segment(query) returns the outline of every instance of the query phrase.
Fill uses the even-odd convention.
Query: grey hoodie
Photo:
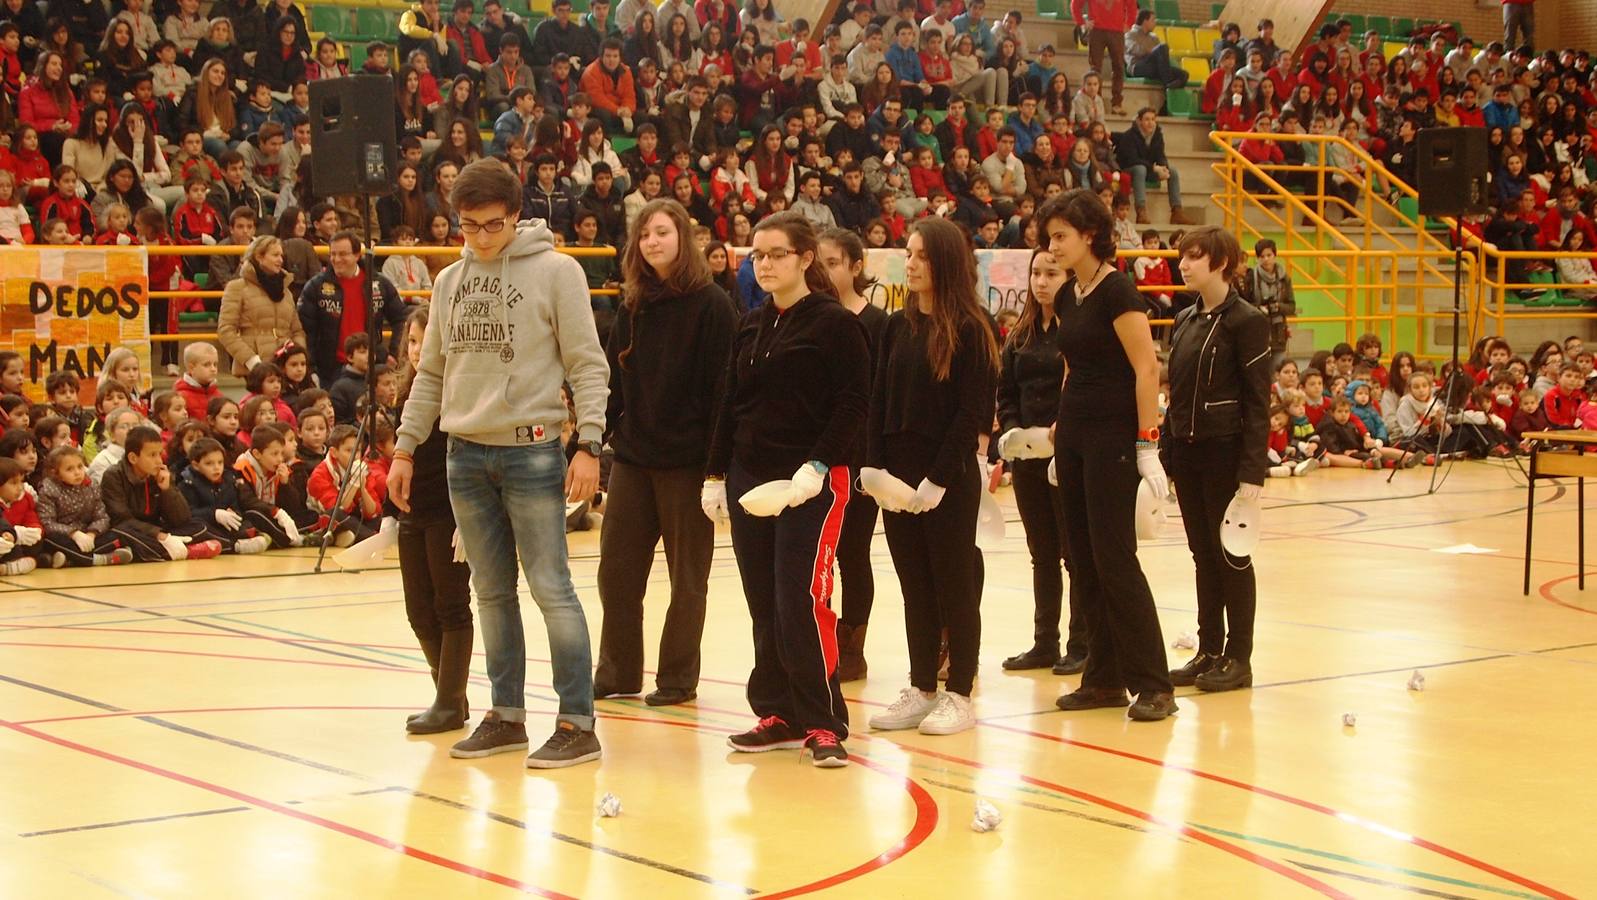
[[[605,353],[597,337],[586,277],[575,258],[555,252],[550,230],[541,219],[519,222],[516,236],[495,261],[477,260],[468,244],[461,259],[439,273],[432,292],[430,322],[424,338],[419,365],[402,417],[396,448],[411,452],[431,434],[434,424],[452,436],[491,446],[512,446],[558,440],[567,415],[561,396],[562,380],[570,384],[577,415],[577,432],[583,441],[599,441],[604,431],[609,374]]]

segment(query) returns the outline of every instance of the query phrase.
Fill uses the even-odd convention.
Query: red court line
[[[561,900],[575,900],[567,895],[544,889],[508,876],[483,869],[371,833],[354,827],[197,778],[97,748],[45,733],[21,724],[0,720],[0,726],[49,743],[210,792],[325,829],[459,873],[539,896]]]
[[[1217,774],[1174,764],[1114,748],[996,723],[980,722],[983,726],[1113,755],[1129,760],[1153,765],[1169,771],[1178,771],[1330,816],[1397,840],[1405,840],[1416,846],[1555,898],[1573,898],[1569,895],[1466,854],[1397,829],[1389,827],[1306,800]],[[132,647],[71,644],[38,644],[19,642],[0,642],[0,646],[30,646],[90,650],[109,650],[209,657],[409,673],[422,672],[426,670],[317,660],[303,660]],[[742,716],[745,712],[713,708],[695,703],[692,707],[706,711]],[[879,706],[884,704],[864,701],[848,700],[866,705]],[[635,721],[654,721],[640,718]],[[868,739],[868,734],[858,734]]]
[[[384,710],[413,708],[381,706],[269,706],[108,712],[16,722],[0,721],[0,725],[53,743],[206,789],[270,810],[280,812],[462,872],[549,897],[566,896],[550,892],[481,870],[318,817],[163,769],[40,732],[26,726],[32,724],[114,718],[182,714],[247,712]],[[894,846],[855,867],[797,887],[760,895],[771,900],[802,895],[830,888],[878,870],[898,860],[923,843],[937,827],[940,809],[927,790],[911,777],[899,774],[857,755],[851,761],[884,776],[897,779],[915,804],[916,816],[909,832]],[[709,733],[732,734],[736,729],[694,721],[637,717],[628,715],[598,714],[599,719],[662,725]]]
[[[1578,573],[1545,582],[1540,585],[1538,589],[1543,598],[1557,605],[1586,614],[1597,615],[1597,610],[1580,606],[1561,599],[1553,591],[1554,586],[1580,578]]]
[[[1442,855],[1448,858],[1559,900],[1574,900],[1573,896],[1469,855],[1405,832],[1310,801],[1220,775],[1166,762],[1126,751],[1008,725],[993,723],[981,723],[988,727],[1109,754],[1131,760],[1155,765],[1167,770],[1177,771],[1317,812]]]

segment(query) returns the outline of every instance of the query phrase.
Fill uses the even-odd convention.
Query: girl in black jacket
[[[874,576],[870,559],[871,548],[879,507],[868,494],[859,491],[850,500],[837,550],[838,569],[844,591],[841,615],[837,627],[840,680],[845,682],[866,678],[868,668],[864,653],[867,626],[874,600]],[[820,262],[841,304],[857,317],[866,330],[874,367],[874,362],[888,318],[885,312],[861,295],[876,281],[864,277],[864,245],[856,232],[840,228],[829,228],[819,238]],[[865,463],[865,440],[863,434],[856,442],[850,465],[851,476],[857,479]]]
[[[606,344],[611,383],[606,418],[614,459],[609,474],[607,507],[601,528],[598,588],[604,612],[595,683],[595,697],[640,692],[644,674],[644,601],[656,546],[663,538],[672,594],[662,633],[655,691],[644,698],[650,706],[681,704],[696,697],[710,567],[713,559],[715,529],[698,506],[720,385],[738,321],[733,302],[711,278],[705,255],[695,251],[687,211],[673,199],[654,199],[635,218],[623,257],[624,297]]]
[[[1204,691],[1231,690],[1252,685],[1251,656],[1256,598],[1255,576],[1250,559],[1230,557],[1219,539],[1225,512],[1234,497],[1257,499],[1266,474],[1270,397],[1271,330],[1269,316],[1240,297],[1232,282],[1243,261],[1240,245],[1229,232],[1209,225],[1188,233],[1180,243],[1180,268],[1187,285],[1199,294],[1199,302],[1181,313],[1174,326],[1168,363],[1170,390],[1164,447],[1196,568],[1199,650],[1189,663],[1169,673],[1173,685],[1196,685]]]
[[[1074,579],[1071,584],[1069,639],[1064,657],[1060,655],[1060,617],[1064,589],[1060,562],[1069,566],[1064,536],[1062,498],[1057,487],[1049,483],[1047,472],[1051,452],[1019,459],[1015,452],[1024,438],[1020,429],[1051,427],[1057,416],[1065,365],[1059,349],[1058,319],[1054,306],[1055,296],[1068,275],[1047,249],[1037,249],[1030,262],[1030,291],[1020,317],[1001,352],[998,393],[999,451],[1010,463],[1015,499],[1025,532],[1031,562],[1035,610],[1033,648],[1002,661],[1007,670],[1052,668],[1055,674],[1077,674],[1084,668],[1087,652],[1087,629]]]
[[[435,699],[428,709],[407,719],[406,730],[414,734],[430,734],[463,729],[468,718],[467,689],[474,637],[470,600],[470,569],[465,560],[448,495],[445,472],[447,435],[435,427],[427,440],[417,447],[413,456],[414,472],[409,511],[400,515],[397,543],[407,618],[429,664],[435,684]],[[399,400],[401,411],[414,377],[431,309],[422,303],[412,309],[405,331],[406,354]]]
[[[909,233],[905,277],[914,300],[890,317],[880,345],[867,440],[867,463],[917,488],[906,508],[886,507],[886,536],[903,592],[912,681],[890,708],[870,719],[873,730],[918,728],[924,734],[953,734],[975,726],[970,697],[979,655],[981,580],[975,536],[983,479],[977,456],[978,437],[991,425],[999,356],[986,315],[975,294],[974,258],[966,234],[948,219],[930,218],[918,221]],[[945,692],[937,691],[940,636],[945,627],[948,633],[949,671]]]
[[[783,212],[764,219],[754,232],[752,256],[756,278],[771,300],[744,317],[733,343],[701,495],[701,508],[714,520],[730,515],[733,546],[753,623],[756,661],[748,682],[748,698],[760,722],[750,731],[728,738],[733,750],[748,752],[805,748],[819,767],[846,766],[847,713],[837,674],[836,617],[831,607],[832,562],[852,491],[848,463],[869,406],[869,352],[865,332],[855,316],[825,292],[831,290],[818,262],[814,228],[798,213]],[[787,507],[774,517],[750,516],[737,501],[752,488],[780,478],[793,482]]]

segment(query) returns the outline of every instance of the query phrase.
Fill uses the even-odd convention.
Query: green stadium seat
[[[206,289],[208,282],[208,272],[201,271],[194,274],[194,281],[197,287],[201,289]]]
[[[1179,0],[1153,0],[1153,7],[1157,20],[1169,24],[1176,23],[1182,21],[1182,17]]]
[[[1168,115],[1175,117],[1192,117],[1198,110],[1198,97],[1196,92],[1188,89],[1166,90],[1165,98]]]
[[[1416,27],[1415,20],[1411,18],[1395,18],[1392,22],[1393,31],[1386,33],[1390,36],[1397,37],[1407,40]]]
[[[1372,16],[1367,16],[1366,23],[1366,30],[1374,30],[1383,36],[1393,35],[1391,19],[1385,16]]]
[[[1037,14],[1041,18],[1058,20],[1068,18],[1064,10],[1063,0],[1037,0]]]
[[[349,54],[349,67],[352,72],[357,72],[363,67],[368,55],[366,42],[351,41],[346,44]]]
[[[355,31],[362,40],[392,40],[393,36],[390,32],[396,31],[398,24],[397,17],[391,11],[378,8],[358,8],[355,17]]]
[[[1218,20],[1221,16],[1227,4],[1222,2],[1217,3],[1212,3],[1210,7],[1211,11],[1210,20]]]
[[[1351,14],[1337,17],[1348,20],[1352,25],[1353,31],[1355,38],[1359,37],[1365,32],[1367,27],[1365,15]]]
[[[335,35],[348,33],[352,27],[346,8],[334,6],[310,6],[309,11],[309,18],[308,27],[313,31],[319,31]]]

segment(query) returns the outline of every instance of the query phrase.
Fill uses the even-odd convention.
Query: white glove
[[[180,536],[169,535],[159,542],[171,560],[186,560],[188,553],[187,544]]]
[[[1506,424],[1502,418],[1494,414],[1491,414],[1487,417],[1490,424],[1499,430],[1506,430]]]
[[[883,166],[889,167],[894,166],[895,154],[890,151],[885,153],[882,159]]]
[[[349,471],[349,478],[353,480],[359,485],[363,486],[368,474],[368,466],[366,461],[362,458],[355,460]]]
[[[458,527],[451,536],[451,545],[453,549],[453,561],[459,563],[468,563],[465,547],[460,535]]]
[[[90,553],[94,550],[95,540],[93,535],[87,532],[79,530],[71,533],[71,539],[81,552],[86,553]]]
[[[127,246],[132,243],[130,236],[125,233],[117,235],[116,242],[119,246]]]
[[[929,512],[935,509],[940,503],[946,493],[946,489],[933,483],[928,478],[924,478],[916,490],[914,497],[905,511],[914,514]]]
[[[16,543],[22,546],[32,546],[38,543],[42,538],[42,529],[30,526],[19,525],[15,527]]]
[[[791,479],[792,489],[788,505],[790,507],[797,507],[817,496],[820,492],[825,482],[825,476],[809,463],[804,463],[796,470]]]
[[[1050,485],[1057,487],[1059,486],[1059,482],[1057,470],[1057,456],[1050,460],[1047,470],[1047,479]]]
[[[1168,497],[1169,482],[1160,460],[1157,447],[1139,447],[1136,452],[1136,463],[1137,469],[1142,478],[1148,481],[1154,496],[1162,502]]]
[[[1373,439],[1373,449],[1380,449],[1384,446],[1384,442],[1380,439]]]
[[[12,535],[8,534],[0,535],[0,556],[8,555],[14,549],[16,545],[15,541]]]
[[[717,523],[722,523],[728,520],[728,508],[726,486],[724,480],[706,480],[701,489],[701,508],[711,521]]]
[[[212,513],[216,523],[229,530],[237,530],[241,525],[243,520],[241,515],[234,511],[226,508],[218,508]]]
[[[273,519],[285,533],[292,545],[301,543],[301,537],[293,518],[286,510],[278,509],[273,515]]]
[[[1259,499],[1262,489],[1262,485],[1259,485],[1242,482],[1237,489],[1236,496],[1242,499],[1251,501]]]
[[[217,242],[213,236],[209,234],[202,234],[200,238],[201,242],[204,246],[215,246]]]
[[[259,354],[255,354],[246,362],[245,367],[248,370],[253,370],[256,365],[260,364],[263,360]]]
[[[998,444],[999,455],[1004,459],[1012,461],[1016,459],[1016,453],[1022,441],[1022,428],[1011,428],[1000,436]]]

